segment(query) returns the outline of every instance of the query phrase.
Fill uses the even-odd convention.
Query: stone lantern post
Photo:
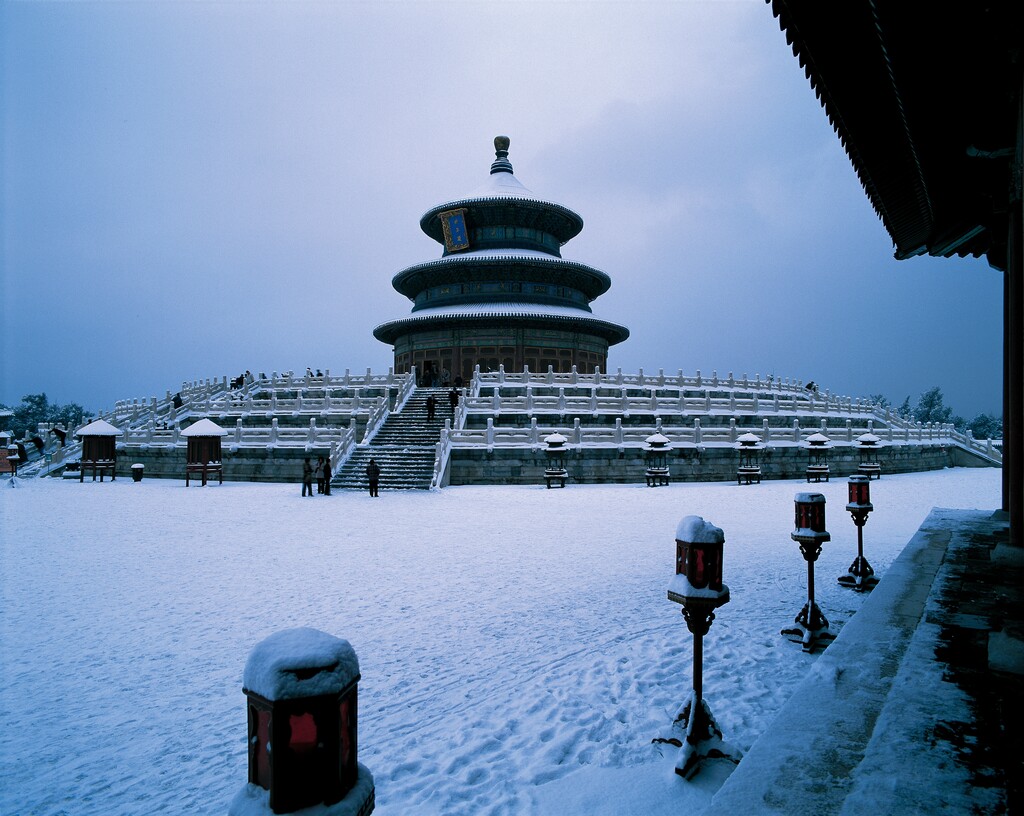
[[[547,460],[544,475],[547,488],[551,488],[553,483],[557,483],[558,487],[564,488],[568,475],[566,468],[567,438],[558,432],[545,436],[544,441],[547,446],[545,454]]]
[[[808,463],[806,470],[806,478],[808,483],[813,482],[829,481],[830,471],[827,459],[827,451],[832,447],[830,438],[819,432],[815,432],[807,437],[803,443],[809,454]]]
[[[857,450],[859,458],[858,473],[866,476],[870,479],[879,479],[881,474],[880,464],[878,460],[878,452],[881,446],[879,437],[872,433],[864,433],[857,438]]]
[[[873,509],[870,499],[870,476],[855,473],[849,480],[849,502],[847,506],[858,532],[858,555],[850,567],[848,574],[839,577],[838,581],[841,585],[853,588],[859,591],[871,590],[879,581],[863,553],[863,529],[868,515]]]
[[[668,585],[668,599],[682,605],[682,612],[688,629],[693,635],[693,691],[675,718],[673,730],[682,737],[659,740],[680,746],[674,772],[688,779],[693,778],[705,759],[735,757],[738,753],[722,741],[722,733],[703,697],[703,640],[709,631],[717,608],[729,602],[730,596],[729,588],[722,579],[724,532],[699,516],[686,516],[679,523],[676,533],[676,572]]]
[[[645,476],[647,485],[652,487],[668,485],[670,480],[670,472],[667,462],[667,458],[672,447],[669,439],[661,433],[655,433],[645,439],[644,449],[646,464]]]
[[[737,472],[737,485],[760,483],[762,476],[759,460],[761,450],[765,447],[760,437],[750,431],[737,437],[736,446],[739,453],[739,462]]]
[[[796,627],[782,630],[782,634],[798,637],[805,651],[812,651],[817,641],[831,640],[835,635],[829,628],[829,623],[816,603],[814,595],[814,564],[821,552],[823,544],[831,539],[825,527],[825,497],[819,493],[798,493],[795,498],[795,528],[790,537],[799,544],[801,553],[807,564],[807,584],[808,600],[795,619]]]

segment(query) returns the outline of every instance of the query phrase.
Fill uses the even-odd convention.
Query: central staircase
[[[400,412],[391,413],[369,443],[358,446],[332,479],[332,489],[367,489],[368,483],[365,468],[372,457],[381,469],[379,484],[380,489],[429,489],[435,460],[435,447],[446,419],[452,416],[448,394],[451,389],[419,387],[413,392]],[[426,401],[429,395],[434,395],[437,404],[434,419],[428,421]]]

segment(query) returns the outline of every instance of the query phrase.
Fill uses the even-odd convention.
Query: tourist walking
[[[324,463],[324,459],[321,455],[317,460],[314,470],[314,473],[317,484],[317,494],[324,494],[324,475],[323,471]]]
[[[371,458],[366,468],[366,474],[368,478],[369,486],[369,495],[372,497],[379,497],[378,486],[381,470],[373,458]]]
[[[457,390],[453,388],[448,395],[451,412],[453,416],[459,401],[459,396]]]
[[[323,493],[327,496],[331,495],[331,483],[332,473],[330,457],[326,457],[324,461],[323,471],[324,487]]]
[[[431,393],[426,399],[427,417],[428,421],[434,419],[436,407],[436,397]]]
[[[313,483],[313,469],[309,457],[305,457],[303,464],[302,487],[302,497],[308,496],[312,498],[313,494],[312,481]]]

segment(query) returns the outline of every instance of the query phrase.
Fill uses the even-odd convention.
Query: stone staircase
[[[368,445],[358,447],[332,479],[332,489],[368,489],[365,468],[372,457],[381,469],[379,489],[429,489],[435,458],[435,447],[446,419],[451,417],[448,395],[450,388],[416,388],[401,411],[390,414]],[[432,394],[436,398],[437,406],[433,420],[427,420],[427,397]]]

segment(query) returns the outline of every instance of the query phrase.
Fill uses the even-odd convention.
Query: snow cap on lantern
[[[741,450],[758,450],[764,448],[761,438],[752,432],[747,432],[737,437],[736,443],[736,447]]]
[[[804,443],[806,447],[813,449],[826,449],[832,447],[830,438],[821,432],[816,432],[806,437]]]
[[[562,434],[556,432],[544,437],[544,441],[548,447],[548,450],[564,450],[568,439]]]
[[[669,438],[660,433],[655,433],[645,438],[643,450],[650,452],[655,451],[663,451],[670,450],[671,446]]]
[[[724,534],[721,529],[698,516],[686,516],[680,521],[676,531],[676,573],[669,582],[668,599],[683,604],[695,600],[713,601],[718,605],[724,604],[729,598],[729,587],[722,582],[722,571]]]
[[[312,628],[295,628],[275,633],[258,644],[249,655],[243,675],[243,690],[248,698],[249,788],[261,788],[269,792],[268,806],[275,813],[288,813],[316,805],[332,805],[343,800],[354,786],[365,787],[368,772],[357,764],[357,690],[360,664],[349,642]],[[372,797],[372,776],[369,782]]]

